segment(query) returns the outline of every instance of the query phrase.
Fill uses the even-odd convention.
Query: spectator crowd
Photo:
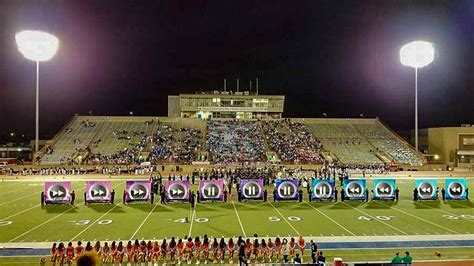
[[[276,120],[262,121],[263,132],[268,144],[273,151],[277,152],[280,158],[284,162],[309,164],[322,163],[322,159],[319,153],[321,151],[322,145],[313,135],[304,123],[294,122],[289,119],[284,119],[282,120]]]
[[[227,120],[225,121],[211,121],[207,123],[207,134],[206,149],[210,152],[215,163],[230,164],[248,162],[262,162],[266,159],[264,158],[265,148],[265,144],[262,133],[258,126],[257,122],[251,121],[241,121]]]

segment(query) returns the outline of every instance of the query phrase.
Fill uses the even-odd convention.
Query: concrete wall
[[[474,127],[448,127],[444,128],[428,128],[428,145],[429,153],[433,155],[438,154],[440,163],[454,164],[456,160],[456,152],[459,147],[459,135],[470,134],[474,135]]]
[[[168,96],[168,117],[179,117],[181,116],[180,103],[180,97],[171,95],[172,96]]]

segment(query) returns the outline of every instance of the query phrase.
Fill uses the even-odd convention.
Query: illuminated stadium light
[[[16,34],[15,39],[19,50],[22,55],[26,58],[30,60],[38,62],[41,61],[47,61],[51,59],[55,54],[59,46],[59,42],[57,38],[53,35],[45,32],[37,31],[22,31]]]
[[[433,43],[422,41],[414,41],[404,45],[400,50],[400,60],[402,65],[411,67],[415,68],[415,147],[418,152],[418,83],[418,69],[428,65],[434,61],[435,52]]]
[[[422,41],[414,41],[403,46],[400,50],[400,58],[402,65],[411,67],[416,68],[420,68],[429,65],[434,59],[435,52],[433,44],[428,42]]]
[[[27,30],[19,32],[15,35],[15,39],[18,49],[23,56],[28,59],[36,62],[36,117],[35,121],[36,125],[35,130],[35,152],[38,152],[39,148],[39,62],[47,61],[51,59],[56,53],[58,49],[59,45],[59,40],[53,35],[45,32],[39,31],[35,31]]]

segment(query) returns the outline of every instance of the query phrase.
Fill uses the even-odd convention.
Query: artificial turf
[[[10,242],[14,243],[29,242],[75,241],[147,239],[161,239],[165,238],[204,235],[219,237],[253,236],[255,234],[272,237],[305,236],[308,242],[311,238],[339,236],[393,236],[412,235],[422,241],[424,235],[467,234],[474,234],[474,205],[468,201],[454,201],[450,202],[434,201],[413,203],[412,198],[412,190],[416,181],[408,179],[397,179],[397,185],[400,189],[400,200],[396,202],[379,201],[365,202],[354,201],[334,202],[307,202],[307,195],[304,202],[273,202],[271,198],[266,202],[238,202],[235,196],[230,198],[227,203],[215,202],[198,203],[194,213],[187,203],[176,203],[161,205],[157,196],[154,204],[136,204],[122,205],[121,200],[121,192],[124,188],[125,180],[113,180],[112,184],[117,192],[115,205],[83,205],[84,180],[72,180],[72,188],[77,192],[76,206],[40,206],[40,193],[43,189],[43,181],[8,181],[0,182],[0,243]],[[368,180],[369,190],[372,182]],[[468,185],[473,180],[468,178]],[[191,189],[197,189],[196,184]]]

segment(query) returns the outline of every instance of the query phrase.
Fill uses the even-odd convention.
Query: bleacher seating
[[[373,165],[382,164],[382,162],[375,154],[374,149],[366,139],[360,138],[337,138],[331,139],[327,138],[321,140],[325,149],[330,151],[337,156],[340,161],[345,164],[354,165]]]
[[[353,165],[364,164],[382,164],[382,161],[376,156],[374,147],[363,137],[351,123],[350,120],[341,119],[328,122],[321,121],[317,123],[307,123],[316,137],[320,139],[323,144],[324,149],[329,151],[336,155],[341,163]]]
[[[423,157],[380,122],[374,119],[289,119],[262,121],[249,121],[219,120],[206,122],[194,119],[143,117],[109,117],[75,116],[41,152],[42,156],[39,161],[42,165],[50,165],[78,163],[99,164],[137,164],[147,160],[153,163],[167,162],[172,163],[188,164],[195,160],[199,152],[210,152],[212,163],[267,162],[265,154],[277,154],[282,163],[323,163],[322,154],[326,154],[344,164],[357,165],[377,165],[391,162],[399,164],[418,165],[423,163]]]
[[[227,120],[223,121],[212,121],[207,123],[207,134],[206,147],[212,155],[214,162],[219,163],[253,162],[260,162],[264,161],[264,155],[265,147],[263,135],[258,126],[257,122],[251,121],[238,121]]]
[[[104,155],[110,155],[136,144],[140,142],[143,137],[151,134],[152,124],[148,124],[143,121],[108,121],[103,123],[102,127],[91,143],[91,149],[93,153],[98,153]]]
[[[75,117],[70,123],[70,125],[57,135],[59,135],[52,147],[54,152],[44,155],[39,163],[48,165],[53,164],[67,163],[69,161],[74,159],[73,156],[78,152],[85,149],[85,148],[91,141],[94,137],[101,129],[102,121],[94,121],[84,118]]]
[[[185,164],[189,164],[196,159],[197,153],[202,147],[202,133],[200,129],[187,127],[183,124],[171,123],[165,123],[159,122],[155,131],[152,137],[151,155],[150,160],[152,163],[165,162],[176,162]]]
[[[313,135],[306,124],[299,122],[293,122],[289,119],[285,119],[281,120],[276,120],[262,121],[261,125],[262,125],[263,132],[270,149],[278,154],[281,161],[288,163],[322,163],[323,161],[319,153],[321,149],[321,144]]]
[[[385,153],[392,158],[394,162],[400,164],[417,165],[421,165],[423,161],[422,157],[413,150],[405,143],[397,137],[391,133],[388,129],[383,126],[378,121],[374,123],[354,123],[354,125],[364,137],[368,139],[369,143],[374,146],[377,151],[380,151]]]

